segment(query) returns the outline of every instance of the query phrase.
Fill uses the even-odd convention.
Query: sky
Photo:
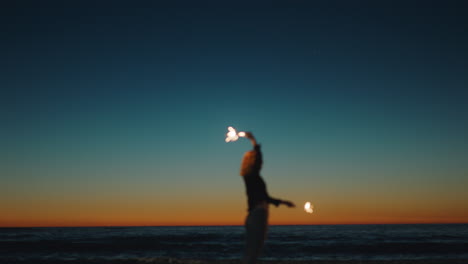
[[[368,1],[233,1],[203,2],[129,1],[125,3],[83,1],[59,3],[10,3],[0,9],[2,40],[0,44],[0,226],[78,226],[243,225],[247,212],[245,188],[239,170],[243,153],[252,147],[245,138],[228,144],[223,140],[228,126],[254,133],[262,147],[264,158],[262,174],[271,196],[296,202],[297,208],[271,207],[269,224],[375,224],[398,223],[468,223],[468,33],[468,9],[462,1]],[[306,200],[314,204],[315,212],[307,215],[302,208]]]

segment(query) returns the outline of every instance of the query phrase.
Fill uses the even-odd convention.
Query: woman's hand
[[[250,132],[244,132],[244,137],[245,137],[249,139],[255,139],[252,133]]]
[[[295,204],[293,202],[289,201],[282,201],[282,205],[283,204],[290,208],[294,208],[295,206]]]

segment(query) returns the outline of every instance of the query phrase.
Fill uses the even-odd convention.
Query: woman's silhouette
[[[246,251],[244,259],[244,264],[252,264],[256,262],[263,246],[267,231],[268,223],[268,212],[270,203],[276,206],[283,204],[289,207],[294,207],[295,205],[291,202],[273,198],[268,195],[265,183],[260,175],[260,171],[263,163],[261,150],[252,133],[248,132],[245,132],[245,136],[251,140],[254,149],[245,153],[242,161],[241,172],[245,183],[248,200],[248,215],[245,222],[246,232]]]

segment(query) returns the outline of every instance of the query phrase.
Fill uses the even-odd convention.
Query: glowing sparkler
[[[304,206],[304,210],[308,213],[313,213],[313,206],[310,202],[306,202]]]
[[[245,136],[245,132],[238,132],[238,134],[234,128],[230,126],[229,128],[228,126],[228,134],[227,132],[225,141],[228,142],[233,142],[237,140],[238,140],[239,137],[243,137]]]

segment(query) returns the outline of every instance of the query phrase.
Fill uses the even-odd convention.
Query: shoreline
[[[54,264],[135,264],[241,264],[240,259],[216,260],[188,259],[157,257],[159,258],[146,258],[124,259],[115,258],[115,259],[104,258],[100,259],[93,258],[89,259],[84,258],[80,259],[58,260],[60,259],[25,259],[21,260],[17,259],[0,259],[2,261],[7,261],[4,263],[17,264],[41,263]],[[259,260],[257,264],[466,264],[468,259],[420,259],[416,260],[408,259],[398,259],[394,260]]]
[[[132,228],[167,227],[182,227],[180,228],[189,227],[243,227],[244,224],[199,224],[184,224],[176,225],[172,224],[154,225],[90,225],[35,225],[0,225],[0,229],[8,229],[49,228]],[[468,222],[434,222],[422,223],[418,222],[410,223],[326,223],[304,224],[269,224],[270,227],[281,226],[386,226],[384,225],[391,226],[418,225],[467,225]]]

